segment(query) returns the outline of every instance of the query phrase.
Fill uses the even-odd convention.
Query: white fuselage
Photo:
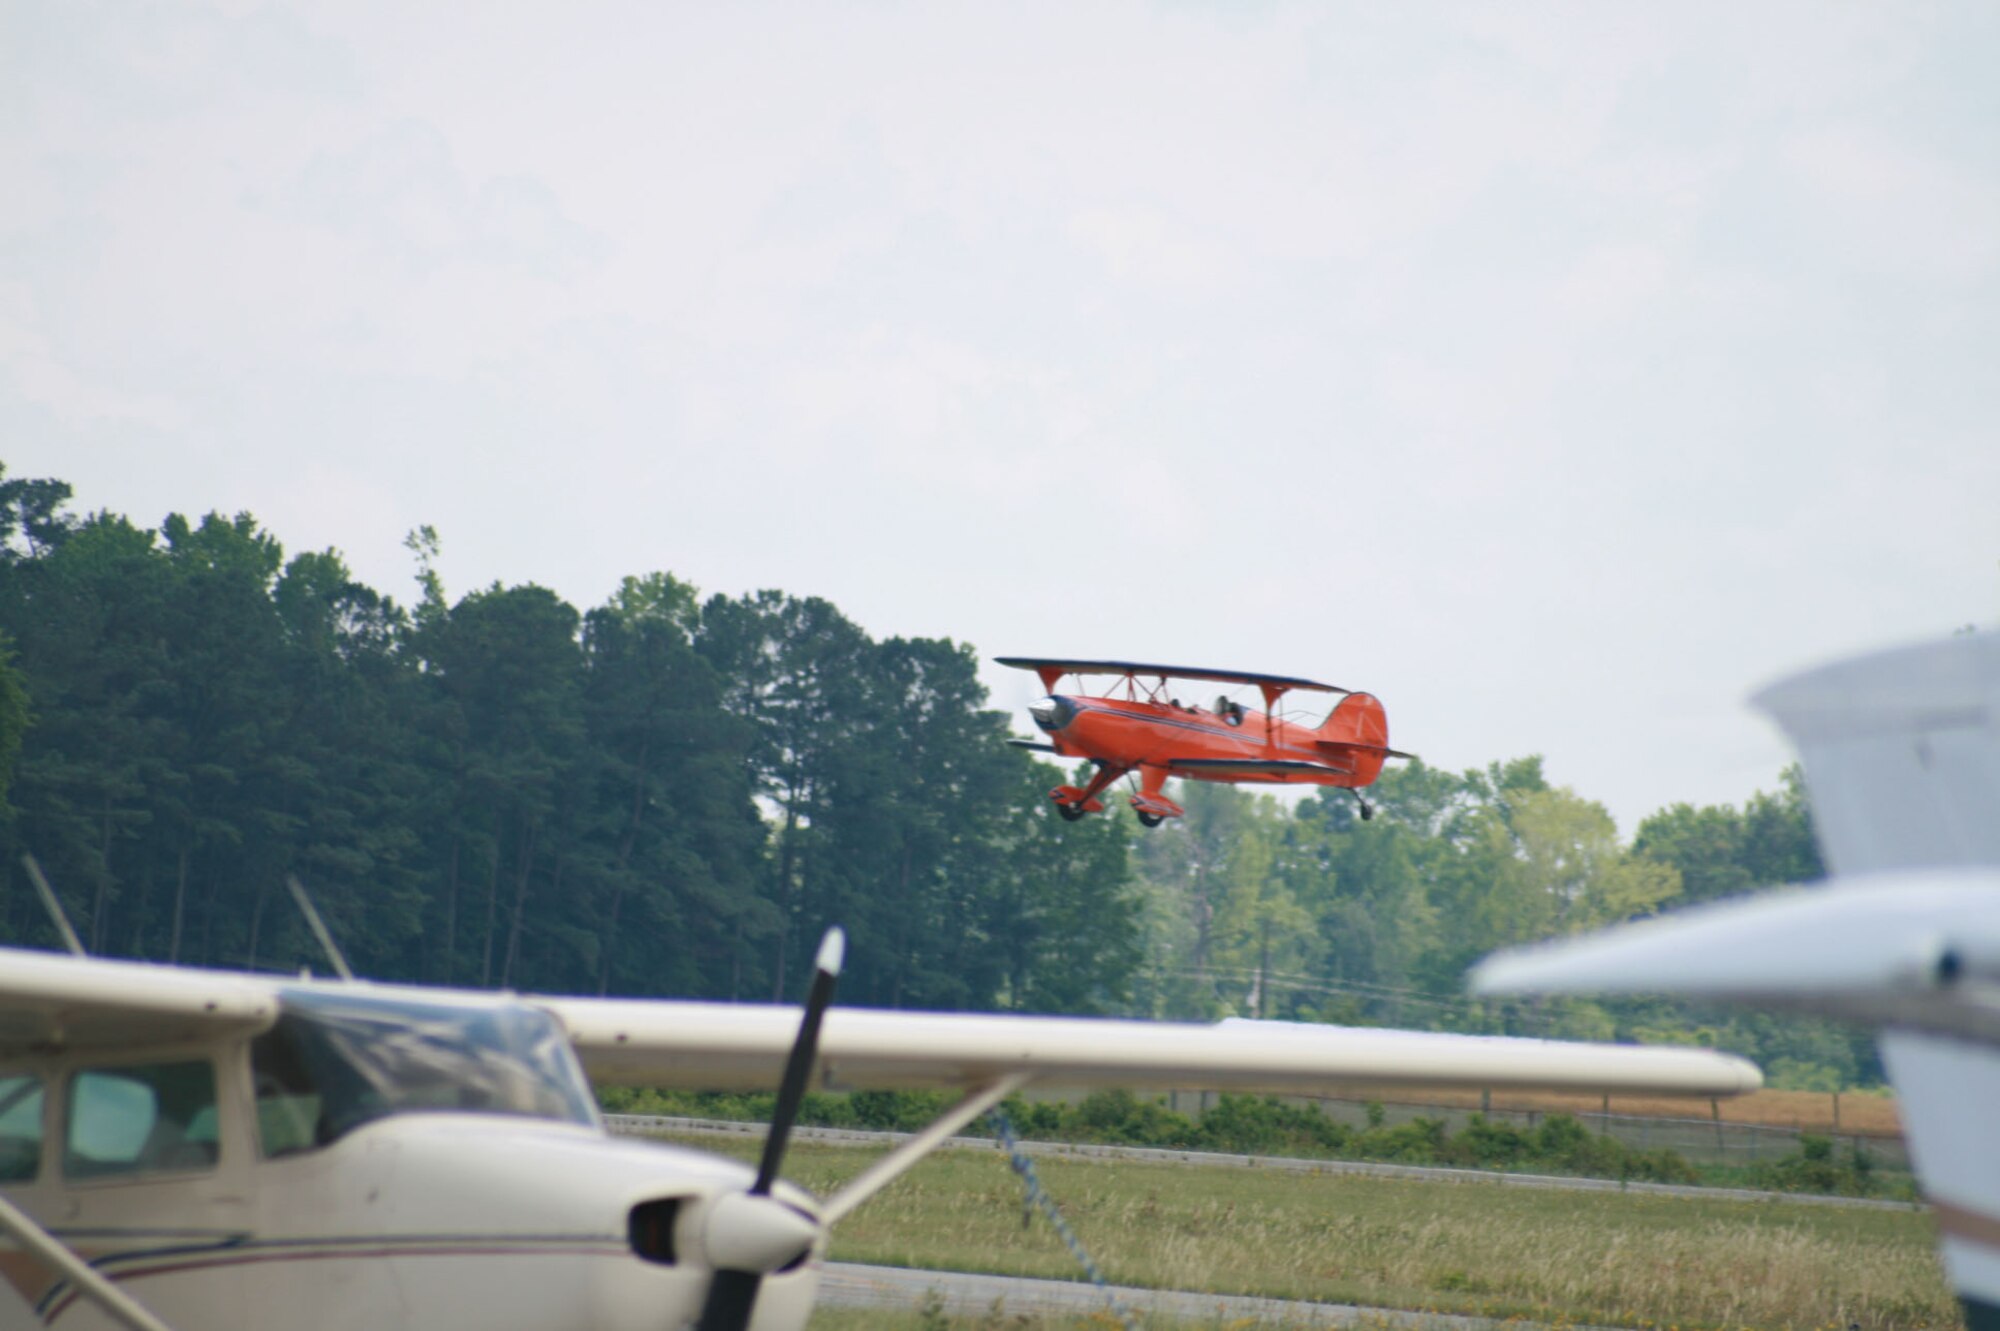
[[[40,1168],[0,1191],[176,1331],[254,1331],[281,1326],[306,1331],[427,1331],[462,1327],[490,1331],[656,1331],[693,1323],[710,1280],[697,1213],[706,1198],[743,1189],[751,1171],[737,1162],[687,1149],[612,1138],[598,1125],[490,1113],[402,1112],[363,1123],[323,1146],[268,1158],[260,1146],[246,1041],[210,1047],[80,1054],[9,1063],[0,1077],[34,1078],[42,1087]],[[79,1121],[70,1100],[80,1074],[91,1069],[205,1061],[217,1069],[215,1114],[199,1130],[207,1145],[150,1167],[91,1178],[67,1136],[109,1138],[106,1127]],[[98,1331],[117,1324],[36,1258],[0,1237],[0,1331],[43,1326]],[[756,1306],[756,1328],[802,1327],[810,1313],[822,1243],[806,1262],[764,1280]],[[631,1236],[634,1205],[683,1198],[666,1261],[640,1257]],[[782,1200],[811,1212],[811,1198],[781,1187]],[[0,1127],[25,1137],[20,1106]]]

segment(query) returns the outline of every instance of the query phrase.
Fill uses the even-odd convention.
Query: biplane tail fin
[[[1408,757],[1388,747],[1388,726],[1385,708],[1373,694],[1356,692],[1343,697],[1330,713],[1315,735],[1316,745],[1325,757],[1337,759],[1349,768],[1357,786],[1370,784],[1378,777],[1386,757]]]

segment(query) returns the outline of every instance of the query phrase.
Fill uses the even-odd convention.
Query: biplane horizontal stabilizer
[[[1006,741],[1014,747],[1053,754],[1060,752],[1053,745],[1021,738],[1011,737]]]

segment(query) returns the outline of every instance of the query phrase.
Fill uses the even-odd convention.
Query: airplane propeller
[[[828,929],[820,945],[800,1027],[785,1068],[755,1181],[745,1193],[724,1195],[711,1204],[704,1222],[704,1242],[714,1273],[696,1331],[747,1331],[763,1275],[794,1263],[808,1248],[820,1230],[817,1222],[770,1196],[815,1062],[821,1022],[831,1001],[844,956],[844,933],[838,926]]]

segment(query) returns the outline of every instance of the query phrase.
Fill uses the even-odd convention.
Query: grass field
[[[1037,1163],[1045,1183],[1111,1280],[1135,1285],[1354,1303],[1372,1306],[1643,1328],[1867,1328],[1871,1331],[1957,1328],[1961,1322],[1935,1256],[1933,1223],[1925,1213],[1607,1193],[1565,1192],[1331,1175],[1295,1176],[1236,1170],[1046,1159]],[[942,1152],[842,1223],[834,1237],[837,1260],[1075,1279],[1074,1262],[1041,1218],[1023,1228],[1020,1185],[1002,1157],[984,1152]],[[786,1175],[824,1196],[873,1157],[862,1149],[797,1144],[789,1156]],[[972,1327],[982,1319],[932,1320],[911,1325]],[[735,1145],[747,1157],[755,1141]]]

